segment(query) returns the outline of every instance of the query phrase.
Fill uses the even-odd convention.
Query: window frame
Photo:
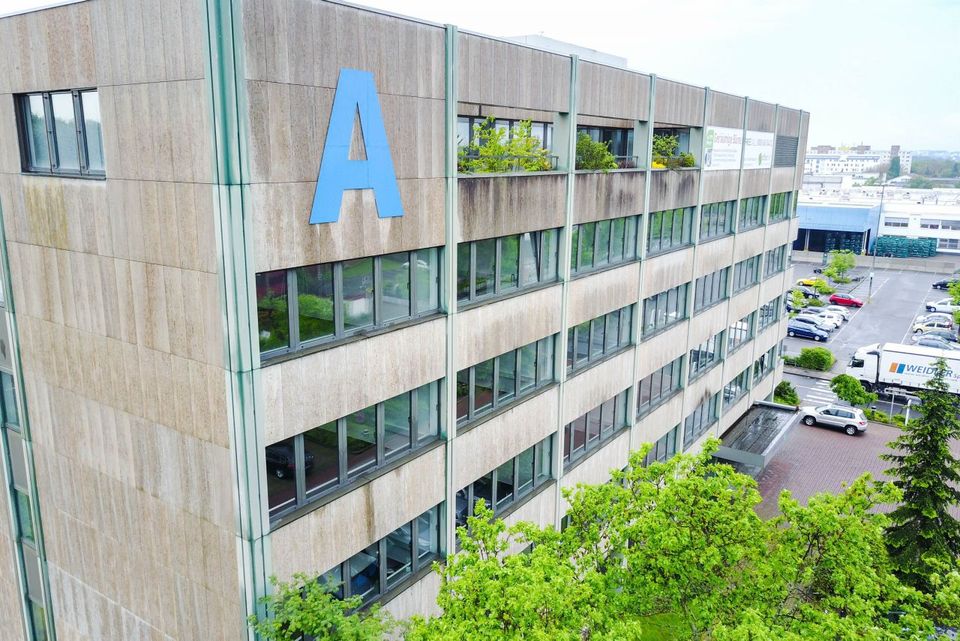
[[[682,354],[670,362],[641,379],[637,384],[637,400],[636,417],[639,419],[665,403],[676,394],[684,389],[684,380],[683,375],[687,354]],[[663,380],[665,376],[669,376],[670,386],[664,390]],[[649,397],[646,401],[642,401],[645,387],[649,393]],[[657,384],[654,389],[655,380]]]
[[[82,94],[89,93],[96,93],[99,101],[98,87],[79,88],[23,93],[14,95],[18,140],[21,162],[21,174],[79,178],[100,180],[106,178],[106,159],[103,158],[104,170],[89,169],[89,150],[88,133],[84,116]],[[73,107],[74,123],[74,134],[77,140],[78,170],[62,169],[56,138],[52,96],[70,94]],[[34,164],[27,138],[29,129],[27,123],[30,112],[29,103],[30,97],[39,95],[42,99],[44,111],[45,138],[50,167],[45,168]],[[104,150],[102,135],[102,113],[101,111],[100,148]]]
[[[462,242],[457,245],[458,260],[464,253],[468,254],[467,295],[464,299],[459,296],[460,273],[458,264],[457,273],[452,280],[457,283],[457,308],[462,309],[478,303],[494,300],[545,284],[559,281],[560,239],[561,228],[549,228],[496,237]],[[479,296],[476,292],[477,266],[476,242],[493,240],[495,244],[493,291]],[[501,284],[503,262],[502,258],[504,242],[513,237],[517,238],[519,243],[518,256],[518,277],[516,286],[505,288]],[[537,276],[533,282],[524,283],[522,277],[524,250],[523,235],[526,233],[536,234],[537,253],[535,257]],[[547,254],[549,233],[553,231],[555,256],[551,259]],[[544,270],[549,265],[554,265],[554,274],[545,276]]]
[[[642,214],[633,215],[574,224],[571,229],[571,254],[570,258],[571,278],[640,260],[638,238],[641,230]],[[582,232],[587,228],[592,229],[592,259],[589,266],[584,266],[584,244],[583,239],[587,236]],[[618,258],[614,259],[617,236],[613,235],[614,221],[623,221],[623,235],[619,243],[622,249]],[[597,231],[601,223],[609,223],[608,241],[606,251],[602,254],[600,250],[600,235]],[[599,255],[605,255],[606,259],[602,264],[596,259]]]
[[[563,428],[563,440],[564,446],[561,459],[563,472],[567,473],[570,469],[617,436],[631,425],[629,417],[630,389],[629,387],[586,413],[565,424]],[[575,424],[586,419],[586,432],[583,445],[574,449],[572,436]],[[604,431],[604,411],[612,399],[613,427]],[[595,412],[597,416],[597,433],[591,437],[590,421]],[[620,411],[621,406],[627,409],[626,415]]]
[[[651,257],[693,245],[693,221],[696,211],[696,206],[691,206],[650,212],[650,223],[647,230],[646,247],[647,251],[646,256]],[[660,222],[657,227],[658,233],[654,235],[654,222]],[[670,222],[666,227],[664,222]],[[669,213],[669,220],[666,219]]]
[[[641,334],[640,341],[645,340],[674,325],[681,323],[689,318],[691,305],[688,300],[690,293],[691,282],[687,282],[645,298],[643,302],[640,332]],[[675,296],[675,306],[670,306],[670,296]],[[677,315],[671,318],[671,311]],[[647,323],[652,317],[653,323]]]
[[[567,341],[567,355],[566,366],[568,375],[584,369],[591,365],[604,360],[609,357],[634,344],[632,337],[632,325],[635,304],[631,304],[585,322],[589,324],[586,332],[589,338],[593,338],[595,324],[604,326],[603,345],[600,354],[595,354],[592,348],[592,341],[588,346],[587,357],[580,359],[577,352],[579,337],[583,323],[568,328]],[[611,325],[616,318],[616,335],[614,343],[610,344]],[[628,329],[628,335],[624,337],[624,327],[625,323]]]

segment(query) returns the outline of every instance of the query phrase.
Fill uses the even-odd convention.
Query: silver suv
[[[833,405],[824,405],[819,407],[807,406],[801,408],[802,422],[808,426],[812,426],[817,424],[841,428],[849,435],[853,436],[861,432],[866,431],[867,423],[864,413],[858,409]]]

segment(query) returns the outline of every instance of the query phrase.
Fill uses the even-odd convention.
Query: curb
[[[822,372],[788,365],[784,364],[783,368],[783,372],[815,379],[830,381],[836,375],[829,372]]]

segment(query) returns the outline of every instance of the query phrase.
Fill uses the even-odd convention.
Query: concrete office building
[[[379,600],[397,616],[431,611],[438,585],[429,562],[455,550],[455,527],[476,499],[487,498],[504,518],[559,525],[565,511],[560,488],[603,479],[643,442],[657,442],[655,457],[697,448],[773,391],[783,325],[781,297],[792,279],[788,253],[798,228],[793,212],[806,141],[808,113],[410,19],[320,0],[92,0],[0,19],[0,200],[6,332],[0,360],[4,480],[0,514],[0,639],[240,640],[271,575],[330,573],[348,593]],[[476,119],[491,115],[505,123],[528,119],[553,160],[547,171],[493,175],[458,173],[457,142]],[[580,127],[614,142],[635,167],[603,173],[575,170],[575,134]],[[684,133],[698,166],[679,170],[650,170],[652,133],[658,129]]]

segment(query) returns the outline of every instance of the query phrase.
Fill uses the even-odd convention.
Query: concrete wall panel
[[[575,279],[570,284],[568,300],[567,325],[571,327],[604,314],[638,302],[639,294],[639,263],[632,263],[613,269]]]
[[[705,92],[704,88],[663,79],[657,77],[656,84],[656,95],[655,116],[656,122],[676,125],[701,127],[703,123]]]
[[[704,171],[701,178],[704,182],[702,200],[703,203],[708,203],[728,201],[737,199],[739,175],[739,170],[722,170],[718,171]]]
[[[649,258],[643,272],[643,280],[641,292],[641,296],[645,298],[692,280],[694,251],[692,247],[688,247]]]
[[[436,604],[436,600],[439,593],[441,581],[440,575],[434,572],[430,572],[416,583],[392,598],[383,606],[383,610],[397,620],[404,621],[415,615],[428,616],[438,616],[442,614],[441,610]]]
[[[632,444],[635,449],[639,449],[640,445],[644,443],[654,443],[672,429],[683,420],[683,393],[676,393],[675,395],[643,417],[634,425],[632,432]]]
[[[758,305],[757,301],[758,297],[758,291],[757,286],[753,286],[732,296],[729,303],[729,317],[731,322],[735,322],[757,309]]]
[[[764,228],[761,227],[737,234],[736,244],[734,250],[734,257],[733,262],[736,263],[764,252]]]
[[[695,380],[689,383],[684,395],[683,412],[683,419],[688,416],[706,399],[712,396],[723,388],[723,368],[717,366]]]
[[[777,193],[793,191],[794,176],[795,170],[793,167],[782,167],[780,168],[774,168],[771,185],[771,193]]]
[[[584,372],[575,372],[567,379],[561,415],[562,423],[566,424],[587,413],[631,386],[634,350],[628,350]]]
[[[521,174],[501,176],[470,176],[460,180],[458,185],[460,234],[459,242],[519,233],[532,230],[561,227],[564,223],[566,187],[566,176],[559,173]]]
[[[264,400],[262,409],[266,443],[272,443],[300,433],[443,377],[445,372],[444,351],[445,323],[442,318],[352,342],[316,353],[265,367],[259,371]],[[428,344],[438,349],[423,349]]]
[[[286,525],[271,534],[271,545],[273,553],[273,573],[282,580],[289,580],[295,572],[320,574],[387,535],[400,526],[411,521],[427,510],[444,501],[444,448],[440,447],[430,451]]]
[[[704,275],[709,274],[731,264],[735,240],[733,236],[730,236],[702,244],[697,247],[696,260],[693,277],[698,278]]]
[[[648,120],[648,110],[650,79],[647,75],[581,60],[579,70],[579,95],[578,114],[618,118],[629,120]]]
[[[798,110],[784,107],[780,107],[777,130],[777,134],[783,136],[789,136],[798,137],[800,132],[800,116],[801,112]]]
[[[743,125],[743,117],[745,101],[743,97],[733,95],[720,92],[711,91],[707,117],[707,124],[722,127],[741,129]]]
[[[741,190],[741,198],[766,195],[768,192],[768,188],[771,169],[751,169],[742,171]]]
[[[561,286],[555,286],[472,308],[457,315],[456,350],[456,368],[461,369],[518,348],[560,331]],[[556,349],[563,349],[562,340]]]
[[[776,105],[750,99],[748,107],[748,114],[747,129],[752,131],[775,132],[776,116]]]
[[[691,320],[691,325],[689,339],[689,344],[692,346],[699,345],[718,333],[727,329],[728,325],[728,302],[724,301],[695,316]]]
[[[727,354],[724,361],[724,386],[731,381],[754,362],[753,345],[752,341],[736,350],[731,354]]]
[[[580,172],[575,175],[574,204],[574,223],[581,223],[633,215],[642,213],[646,178],[646,172],[642,171],[626,170],[627,171],[595,172]]]
[[[454,440],[454,473],[453,484],[456,489],[462,488],[555,432],[558,419],[558,388],[553,388],[517,404],[504,412],[469,429]]]
[[[687,169],[685,170],[655,170],[651,172],[651,186],[649,211],[653,212],[676,208],[693,206],[697,203],[700,171]]]
[[[792,243],[794,239],[789,237],[790,227],[790,220],[782,220],[768,225],[764,241],[765,246],[765,250],[770,250],[781,246],[788,243]]]
[[[775,277],[762,281],[760,287],[760,305],[764,304],[783,293],[785,288],[784,287],[783,279]]]
[[[604,445],[563,477],[562,488],[573,488],[580,483],[593,485],[597,485],[609,482],[611,471],[621,469],[627,465],[629,454],[629,430],[624,430],[621,434]],[[561,512],[565,512],[567,508],[567,502],[561,498]]]
[[[686,353],[688,325],[689,321],[685,321],[641,342],[638,346],[640,363],[639,375],[641,379]]]

